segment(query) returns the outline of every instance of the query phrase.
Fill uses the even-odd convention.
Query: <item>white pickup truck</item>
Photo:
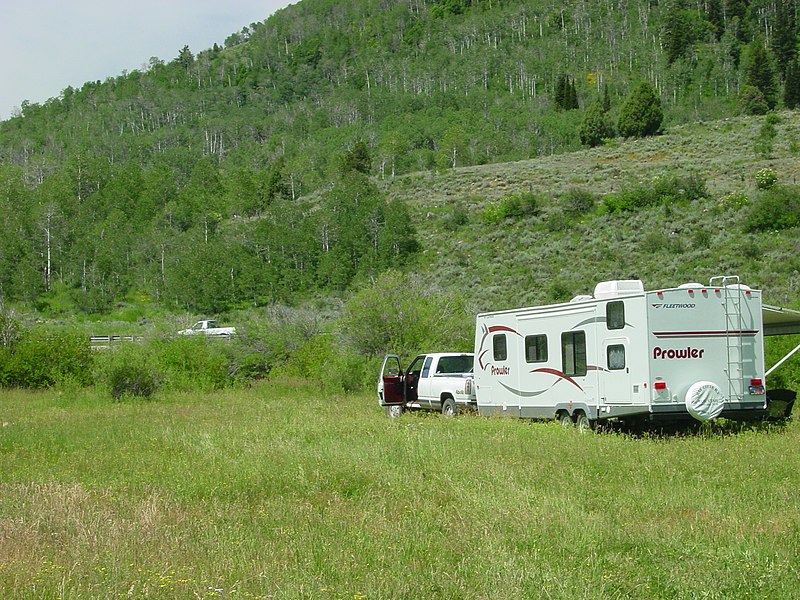
[[[178,331],[178,335],[188,335],[203,334],[209,336],[222,336],[229,337],[236,334],[235,327],[218,327],[216,320],[200,320],[188,329]]]
[[[378,384],[378,398],[380,406],[384,407],[389,417],[397,417],[408,409],[424,409],[441,411],[443,415],[451,416],[456,414],[460,408],[476,407],[476,396],[473,375],[474,354],[470,353],[435,353],[418,355],[412,362],[407,371],[402,370],[399,357],[395,355],[385,355]]]

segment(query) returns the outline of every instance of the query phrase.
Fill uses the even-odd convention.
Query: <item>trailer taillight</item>
[[[762,395],[766,392],[763,384],[763,380],[759,378],[754,378],[750,380],[749,393],[752,395]]]
[[[465,382],[465,394],[469,396],[470,394],[471,396],[472,386],[472,379],[467,379]]]
[[[655,381],[654,384],[654,389],[658,391],[662,391],[667,389],[667,383],[664,381]]]

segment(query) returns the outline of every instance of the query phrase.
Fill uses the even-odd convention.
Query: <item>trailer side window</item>
[[[547,335],[529,335],[525,337],[525,350],[526,362],[530,363],[541,362],[546,362],[548,358],[547,347]]]
[[[607,328],[610,330],[614,330],[623,329],[625,325],[624,306],[624,302],[620,301],[608,302],[606,308],[606,318]]]
[[[611,345],[607,347],[607,364],[609,370],[621,370],[626,367],[625,346],[621,344],[616,345]]]
[[[507,349],[506,334],[495,334],[493,337],[493,359],[496,361],[505,361],[507,358]]]
[[[585,376],[587,372],[586,337],[583,331],[563,332],[561,336],[562,358],[562,370],[565,375],[570,376]]]

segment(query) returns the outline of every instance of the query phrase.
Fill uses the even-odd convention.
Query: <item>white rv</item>
[[[764,351],[764,331],[761,292],[740,284],[738,276],[713,277],[709,285],[691,283],[672,289],[645,291],[641,281],[616,281],[599,283],[592,296],[578,296],[568,303],[478,314],[476,326],[474,373],[479,414],[558,419],[587,429],[598,421],[613,418],[677,421],[693,417],[702,421],[720,416],[745,419],[762,417],[766,410]]]

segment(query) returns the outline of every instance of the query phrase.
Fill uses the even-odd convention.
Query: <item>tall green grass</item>
[[[103,394],[79,389],[43,392],[0,391],[0,597],[29,598],[634,598],[790,598],[800,594],[800,456],[800,425],[746,429],[720,425],[683,435],[581,435],[552,423],[535,423],[464,415],[453,419],[411,414],[394,421],[384,417],[371,396],[326,396],[299,380],[210,394],[172,393],[154,401],[113,402]]]

